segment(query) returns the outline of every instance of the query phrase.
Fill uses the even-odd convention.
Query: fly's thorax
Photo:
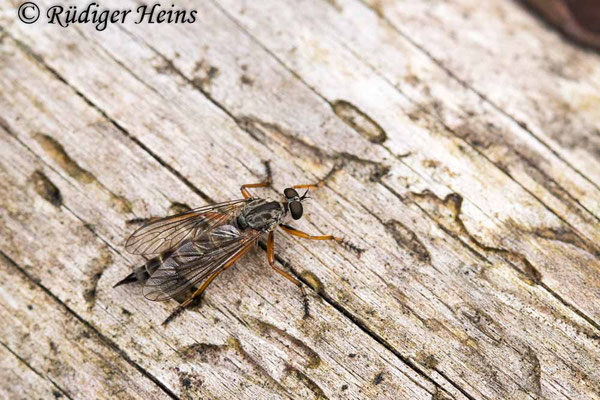
[[[276,201],[269,201],[262,199],[256,199],[250,201],[244,208],[237,219],[238,225],[241,229],[249,228],[264,231],[271,231],[276,225],[282,221],[287,211],[285,205]]]

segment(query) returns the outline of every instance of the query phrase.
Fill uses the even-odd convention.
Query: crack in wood
[[[445,395],[444,392],[441,391],[436,389],[436,390],[432,396],[431,400],[450,400],[450,398]]]
[[[63,146],[56,139],[44,134],[38,133],[33,137],[41,146],[42,148],[56,164],[66,171],[69,176],[84,184],[88,184],[96,181],[95,176],[88,171],[84,169],[68,155]]]
[[[104,111],[68,82],[56,71],[44,62],[43,58],[34,53],[30,48],[15,38],[11,36],[20,48],[33,58],[56,78],[67,86],[88,105],[98,112],[124,135],[146,152],[196,194],[209,203],[214,203],[214,200],[202,192],[180,173],[160,158],[138,139],[130,134],[127,130],[114,120]],[[366,334],[393,354],[402,362],[439,390],[448,393],[441,385],[430,377],[409,359],[405,357],[382,338],[370,329],[360,320],[328,296],[326,295],[321,297],[331,306],[339,312]],[[105,339],[130,363],[148,377],[172,398],[178,398],[171,390],[133,361],[109,339]],[[369,165],[378,163],[368,160],[363,160],[357,157],[340,152],[341,157]],[[214,104],[235,121],[235,116],[218,104]],[[293,275],[305,284],[309,284],[292,268]],[[276,255],[277,262],[283,265],[289,265],[282,259]],[[410,380],[422,389],[428,390],[409,376]],[[459,389],[469,400],[473,400],[472,396]],[[91,325],[74,313],[82,321],[91,327]],[[213,102],[209,95],[203,92],[207,98]],[[51,296],[56,297],[46,289]],[[100,335],[102,335],[99,331],[95,331]],[[149,46],[158,54],[156,50]],[[96,231],[91,231],[96,235]]]
[[[264,144],[267,139],[277,139],[281,146],[289,152],[292,147],[296,156],[302,154],[315,159],[322,163],[329,161],[334,161],[334,170],[339,170],[345,167],[352,167],[356,173],[357,177],[364,177],[371,182],[378,182],[389,173],[390,167],[380,162],[362,158],[356,155],[345,152],[328,152],[315,145],[308,142],[292,132],[275,123],[263,121],[255,117],[247,116],[237,117],[238,125],[252,137],[259,142]],[[362,171],[361,168],[366,168],[366,171]]]
[[[289,396],[290,394],[286,388],[276,379],[256,360],[243,348],[239,339],[233,337],[229,337],[224,344],[220,345],[203,343],[198,343],[185,347],[180,350],[183,356],[191,360],[198,360],[203,363],[207,363],[216,367],[231,368],[238,370],[240,375],[244,375],[251,381],[255,380],[254,376],[262,377],[263,381],[257,379],[255,384],[264,384],[264,382],[273,390]],[[233,362],[232,358],[237,359],[237,362]],[[247,373],[250,371],[254,373]]]
[[[32,276],[0,249],[0,256],[8,265],[17,270],[20,274],[34,285],[40,289],[54,301],[64,310],[70,315],[80,322],[88,330],[92,332],[98,339],[122,358],[130,365],[140,372],[144,376],[149,379],[171,398],[179,400],[179,397],[174,394],[169,388],[141,366],[131,359],[123,350],[118,347],[116,343],[103,334],[89,322],[83,318],[72,309],[41,283],[41,281]]]
[[[302,341],[283,330],[267,322],[255,318],[251,320],[251,324],[260,332],[261,336],[272,341],[283,344],[283,348],[288,349],[291,347],[298,353],[303,354],[306,362],[305,367],[312,369],[317,368],[321,363],[321,359],[318,354]]]
[[[324,293],[325,289],[323,284],[319,278],[312,272],[307,270],[300,272],[300,276],[304,280],[311,289],[320,295]]]
[[[502,163],[494,161],[486,154],[479,150],[480,147],[487,148],[493,144],[498,144],[497,135],[478,135],[472,130],[468,130],[464,127],[452,128],[444,121],[439,110],[440,104],[436,100],[432,106],[433,111],[413,100],[396,85],[391,82],[374,68],[371,65],[352,49],[345,46],[355,57],[363,62],[375,73],[401,94],[409,99],[417,108],[417,110],[408,114],[409,118],[415,122],[423,120],[429,130],[436,131],[445,130],[461,140],[488,162],[496,167],[512,181],[533,197],[546,209],[574,230],[577,230],[552,208],[545,203],[542,199],[514,177]],[[576,204],[575,210],[580,216],[582,210],[587,213],[596,220],[600,220],[594,213],[569,194],[571,201],[566,201],[564,194],[559,195],[557,188],[566,192],[566,190],[541,170],[534,165],[532,159],[527,157],[507,143],[501,144],[513,150],[518,157],[530,168],[534,167],[539,172],[532,177],[548,190],[551,194],[564,203],[569,204]],[[537,176],[541,173],[546,179],[539,180]],[[492,125],[487,127],[490,129],[496,128]],[[382,146],[387,150],[392,153],[386,146]],[[432,121],[429,117],[436,118]]]
[[[345,123],[372,143],[381,144],[387,140],[387,135],[386,133],[377,122],[375,122],[372,118],[350,102],[343,100],[336,100],[330,103],[330,104],[335,114]]]
[[[447,74],[452,79],[461,86],[481,99],[484,103],[489,104],[492,108],[518,125],[540,144],[553,154],[558,159],[593,186],[600,190],[600,186],[573,165],[558,154],[549,144],[536,134],[523,122],[503,109],[479,90],[474,87],[448,67],[421,44],[417,42],[403,31],[392,21],[385,15],[385,10],[383,4],[376,2],[380,7],[375,7],[367,1],[360,0],[364,5],[375,13],[391,28],[400,36],[411,44],[416,49]]]
[[[35,60],[39,64],[54,76],[58,80],[68,87],[81,99],[88,105],[103,116],[111,124],[130,140],[146,152],[162,166],[186,185],[191,190],[198,195],[204,200],[210,203],[215,201],[212,200],[198,188],[191,184],[189,180],[178,171],[172,167],[140,141],[138,138],[132,135],[116,121],[108,116],[106,112],[99,107],[89,99],[80,91],[76,87],[72,85],[64,78],[57,71],[47,64],[43,58],[35,53],[32,49],[22,42],[9,34],[11,38],[20,49]],[[4,29],[0,26],[0,32]]]
[[[100,188],[108,193],[111,204],[122,213],[132,213],[132,207],[130,203],[125,197],[114,193],[97,179],[93,174],[79,166],[79,164],[72,159],[61,144],[55,139],[45,134],[37,133],[34,137],[53,161],[66,171],[69,176],[84,184],[95,184]]]
[[[351,48],[342,43],[346,49],[350,51],[356,58],[366,64],[371,70],[374,73],[380,77],[396,90],[415,104],[418,109],[418,113],[410,113],[409,116],[412,120],[417,120],[421,114],[432,116],[438,120],[434,123],[440,126],[436,129],[430,126],[430,130],[437,130],[441,127],[463,141],[482,157],[499,169],[503,173],[520,187],[533,197],[544,207],[550,212],[566,224],[576,231],[576,229],[538,196],[513,177],[501,163],[492,161],[488,156],[480,151],[477,147],[489,147],[493,141],[496,142],[495,135],[487,135],[481,142],[482,135],[478,135],[477,138],[473,138],[465,137],[464,129],[459,128],[453,129],[443,120],[440,110],[441,104],[436,99],[432,103],[432,110],[428,110],[427,107],[413,100],[396,85],[389,81],[385,76],[380,73],[366,60],[357,53]],[[593,213],[578,200],[574,198],[566,204],[576,204],[575,211],[585,219],[581,212],[582,211],[589,213],[591,217],[597,220],[600,218]],[[560,200],[564,202],[564,196],[558,196],[555,190],[551,190],[546,181],[540,182],[549,192]],[[532,161],[518,152],[516,149],[513,149],[521,158],[526,163],[531,163]],[[307,86],[326,101],[329,101],[319,94],[316,90],[300,79]],[[427,119],[427,123],[433,124],[433,120]],[[504,143],[505,146],[512,148],[510,144]],[[553,182],[554,186],[558,185],[555,181],[548,178]],[[493,126],[487,126],[490,128],[496,128]],[[564,160],[559,157],[560,161],[566,161]],[[565,189],[559,186],[561,190]]]
[[[40,170],[36,170],[30,177],[30,181],[32,182],[34,189],[38,195],[39,195],[54,206],[58,208],[62,207],[62,196],[59,189],[55,186],[49,178]]]
[[[519,272],[526,282],[533,284],[539,284],[542,279],[542,274],[531,263],[524,255],[518,252],[499,247],[490,246],[483,243],[468,231],[460,215],[461,212],[463,197],[456,193],[450,193],[443,199],[439,198],[436,194],[427,189],[420,193],[412,192],[409,194],[415,199],[420,199],[431,200],[438,206],[440,206],[451,212],[449,216],[444,214],[438,210],[433,210],[435,217],[435,221],[440,225],[460,236],[466,237],[467,241],[486,253],[494,253],[502,256]],[[420,206],[424,207],[424,202],[421,202]]]
[[[541,275],[537,269],[533,266],[525,256],[516,252],[512,252],[505,249],[483,246],[483,250],[500,254],[504,254],[505,258],[510,259],[512,265],[520,265],[516,269],[522,271],[522,276],[526,277],[531,282],[537,282],[541,279]],[[223,8],[216,4],[216,6],[244,32],[249,37],[264,50],[270,55],[287,71],[295,77],[310,90],[323,100],[332,105],[331,102],[310,85],[297,73],[291,69],[278,57],[253,35],[240,24]],[[474,91],[480,98],[507,117],[516,122],[543,145],[551,151],[555,156],[578,174],[591,183],[590,180],[554,151],[523,124],[505,112],[480,93]],[[472,252],[480,258],[484,259],[486,258],[445,227],[441,227],[447,233],[456,238]],[[581,311],[572,305],[568,304],[559,296],[562,302],[597,328],[598,325]],[[460,81],[458,77],[440,63],[437,63],[441,68],[467,88],[470,89],[466,82]],[[564,222],[564,219],[555,212],[537,197],[533,196],[537,200],[548,210]],[[527,192],[533,194],[516,180],[508,173],[509,178],[514,181]],[[476,239],[470,233],[466,236],[470,239]],[[382,145],[387,151],[393,154],[386,146]],[[480,154],[482,153],[476,149],[473,149]],[[492,162],[485,155],[482,156]],[[506,171],[501,168],[499,169],[505,173]],[[470,143],[466,142],[469,146],[473,146]],[[449,132],[453,132],[449,127]],[[554,293],[552,290],[548,293]],[[476,242],[480,245],[484,244]],[[427,54],[432,59],[431,55]],[[598,185],[593,185],[599,188]],[[390,25],[392,24],[386,20]]]
[[[317,383],[315,382],[306,375],[296,368],[286,363],[281,381],[287,384],[287,386],[294,386],[292,380],[301,385],[295,385],[296,387],[295,393],[298,393],[300,388],[298,386],[302,385],[310,390],[313,394],[315,400],[329,400],[329,398]]]
[[[427,263],[431,263],[431,255],[423,243],[413,231],[397,220],[390,220],[384,223],[385,228],[392,236],[399,246],[405,248],[413,257],[422,262]]]
[[[358,317],[353,314],[324,291],[321,291],[320,296],[325,302],[334,308],[369,336],[384,347],[393,354],[412,370],[424,379],[434,385],[434,387],[450,396],[450,394],[437,382],[427,374],[409,358],[404,356],[381,336],[372,330]],[[276,261],[291,271],[294,276],[304,284],[312,288],[310,278],[306,281],[300,272],[280,256],[276,254]],[[470,400],[476,399],[470,395],[465,391],[457,387],[457,389]],[[411,379],[414,383],[422,387],[418,382]],[[449,378],[444,378],[450,382]],[[454,383],[452,385],[456,387]]]
[[[188,205],[183,203],[177,202],[172,202],[169,208],[169,214],[172,215],[178,214],[190,211],[192,208]]]
[[[537,159],[541,157],[534,154],[528,156],[505,141],[501,142],[497,139],[503,136],[487,132],[487,135],[479,134],[472,130],[464,127],[452,128],[448,125],[438,116],[437,118],[444,128],[462,140],[472,148],[482,157],[492,164],[512,181],[534,198],[547,210],[575,230],[569,222],[555,210],[544,201],[542,200],[541,196],[535,193],[514,177],[507,166],[511,163],[521,162],[527,170],[529,176],[542,186],[553,196],[561,202],[568,206],[570,205],[569,210],[574,211],[589,223],[588,219],[591,217],[596,221],[600,221],[599,217],[586,207],[577,199],[573,197],[570,193],[543,170],[538,165]],[[489,156],[478,149],[478,147],[492,146],[492,143],[498,147],[502,146],[506,149],[503,161],[494,161]],[[588,218],[584,214],[589,214]]]
[[[589,253],[595,257],[600,259],[600,249],[591,243],[583,239],[576,233],[570,229],[541,227],[533,229],[529,233],[541,238],[554,241],[557,241],[574,246]],[[515,228],[522,232],[527,233],[527,230]]]
[[[112,254],[105,248],[101,248],[99,256],[91,260],[85,268],[87,273],[90,277],[90,281],[86,290],[84,291],[83,296],[88,305],[88,309],[93,309],[95,302],[98,283],[103,273],[113,262]]]
[[[553,195],[562,201],[566,204],[573,204],[577,207],[570,207],[569,210],[574,210],[584,218],[581,214],[581,209],[587,212],[590,216],[594,218],[596,222],[600,222],[600,217],[584,205],[566,189],[540,167],[538,162],[531,157],[529,157],[517,149],[512,149],[519,158],[524,162],[530,176],[537,182],[548,190]]]
[[[539,359],[535,351],[529,346],[527,346],[527,350],[525,354],[524,359],[526,368],[523,372],[524,381],[524,385],[533,393],[535,398],[539,398],[542,394],[541,387],[541,367]]]
[[[434,369],[438,366],[439,362],[438,358],[433,354],[429,354],[419,351],[417,351],[415,355],[415,359],[421,364],[430,369]]]
[[[426,188],[423,192],[417,193],[411,192],[412,197],[421,198],[427,198],[442,206],[450,209],[452,222],[457,224],[453,229],[451,224],[443,223],[444,217],[439,214],[429,215],[432,220],[437,223],[440,228],[452,235],[455,239],[459,240],[464,244],[471,242],[478,248],[487,253],[497,254],[506,260],[520,275],[526,283],[538,285],[546,291],[553,297],[565,306],[598,330],[600,330],[600,324],[591,318],[575,306],[571,304],[542,281],[542,275],[522,253],[506,249],[490,246],[482,243],[469,232],[460,217],[462,201],[462,197],[456,193],[452,193],[442,199]],[[414,203],[424,211],[423,204]],[[481,256],[486,263],[490,264],[490,262],[486,257]],[[467,237],[467,242],[462,239],[460,234]]]
[[[38,376],[42,379],[50,382],[56,389],[52,391],[53,396],[56,400],[64,396],[70,400],[74,400],[68,392],[47,376],[42,375],[42,373],[36,369],[23,358],[14,351],[6,344],[0,340],[0,345],[4,348],[9,352],[29,369]],[[5,258],[3,254],[0,251],[0,257]]]

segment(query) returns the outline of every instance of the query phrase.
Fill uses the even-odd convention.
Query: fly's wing
[[[228,221],[242,208],[247,201],[245,198],[206,206],[150,222],[137,230],[128,238],[125,248],[129,253],[150,256],[157,255],[167,250],[175,248],[186,240],[192,240]]]
[[[186,241],[172,253],[150,277],[144,287],[144,295],[148,300],[159,301],[168,299],[191,287],[196,286],[213,274],[228,267],[251,248],[261,235],[260,231],[250,229],[241,231],[232,225],[221,225],[193,240]]]

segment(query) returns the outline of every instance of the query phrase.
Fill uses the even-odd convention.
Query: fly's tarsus
[[[143,218],[139,217],[141,218],[136,218],[130,219],[125,222],[128,225],[141,225],[146,223],[149,222],[155,218]]]
[[[266,177],[265,182],[271,185],[273,181],[272,176],[272,172],[270,162],[270,160],[264,160],[263,163],[265,167],[267,177],[266,175]]]
[[[357,246],[351,242],[344,238],[336,238],[336,242],[346,249],[355,253],[359,259],[361,255],[365,250]]]
[[[304,312],[303,319],[308,319],[310,316],[309,301],[307,293],[304,290],[303,293],[303,300]]]
[[[172,321],[184,311],[184,309],[194,307],[201,306],[205,294],[201,294],[203,295],[198,296],[191,301],[188,305],[179,305],[161,324],[161,326],[165,326]]]
[[[343,167],[343,162],[336,162],[331,169],[319,182],[319,187],[323,186],[328,180],[332,178],[334,174],[341,170]]]
[[[181,313],[184,309],[184,307],[178,306],[161,324],[161,326],[165,326]]]

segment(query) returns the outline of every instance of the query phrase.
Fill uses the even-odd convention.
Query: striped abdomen
[[[150,277],[163,263],[166,260],[173,254],[173,250],[168,250],[155,257],[150,259],[144,264],[135,268],[133,272],[123,279],[115,284],[113,287],[116,287],[125,284],[136,282],[145,283]]]

